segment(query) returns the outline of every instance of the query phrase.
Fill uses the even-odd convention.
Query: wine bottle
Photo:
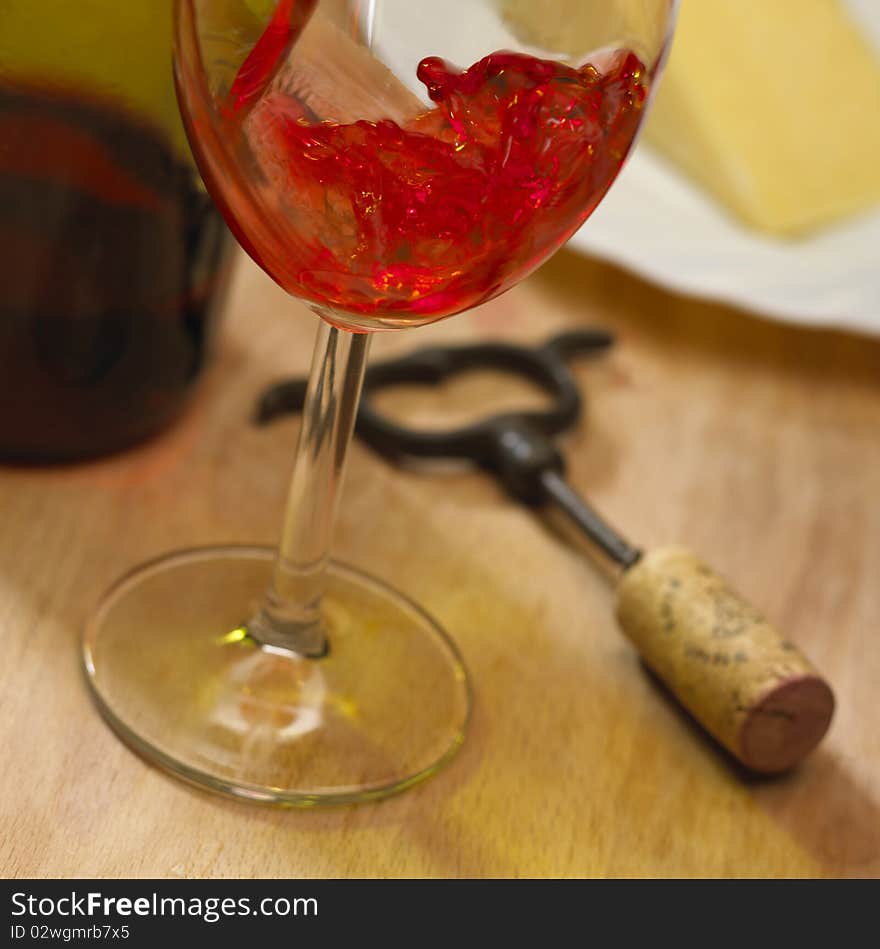
[[[231,245],[224,224],[197,178],[179,118],[171,68],[172,0],[40,0],[6,0],[0,6],[0,310],[0,458],[7,461],[48,462],[81,459],[120,450],[157,433],[180,413],[205,363],[221,310]]]

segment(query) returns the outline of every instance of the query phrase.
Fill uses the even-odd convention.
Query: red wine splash
[[[226,103],[225,116],[243,131],[272,192],[282,198],[285,219],[271,237],[241,221],[236,229],[253,255],[286,290],[328,307],[356,314],[426,322],[477,305],[513,285],[555,251],[592,212],[620,170],[637,131],[647,92],[646,68],[633,53],[622,51],[609,58],[602,71],[589,64],[578,68],[510,52],[495,52],[461,72],[437,57],[424,58],[417,72],[435,106],[400,125],[390,120],[343,123],[317,120],[307,104],[271,84],[281,59],[296,54],[294,44],[314,5],[282,0],[270,25],[241,68]]]

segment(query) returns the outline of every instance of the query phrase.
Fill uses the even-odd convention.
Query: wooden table
[[[90,705],[79,667],[79,630],[93,602],[121,570],[168,549],[218,541],[275,541],[298,420],[259,431],[247,421],[253,399],[268,380],[307,369],[314,321],[250,265],[241,265],[217,361],[190,412],[171,432],[139,450],[95,464],[53,469],[0,469],[0,624],[4,645],[0,677],[0,871],[4,876],[266,877],[309,876],[832,876],[880,874],[880,437],[880,342],[845,335],[792,329],[664,293],[611,268],[563,252],[520,288],[476,312],[418,332],[379,336],[374,354],[389,354],[434,341],[493,336],[534,342],[561,328],[601,323],[619,334],[619,346],[607,359],[579,362],[578,377],[590,400],[589,419],[566,443],[572,482],[625,531],[646,545],[685,540],[728,576],[811,655],[836,687],[840,709],[821,749],[792,775],[772,781],[749,780],[732,767],[655,686],[613,624],[610,590],[600,571],[533,514],[514,505],[484,476],[467,471],[397,471],[359,445],[353,449],[338,537],[338,555],[391,579],[435,613],[459,642],[476,684],[476,711],[468,743],[452,765],[429,783],[380,804],[315,812],[278,811],[235,803],[189,788],[143,763],[111,734]],[[481,374],[442,394],[443,411],[460,419],[468,408],[528,395]],[[403,418],[437,418],[436,394],[410,390],[394,402]]]

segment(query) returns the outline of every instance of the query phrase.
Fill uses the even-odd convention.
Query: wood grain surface
[[[588,419],[564,441],[572,482],[633,539],[647,546],[684,541],[721,571],[806,651],[834,685],[840,707],[825,743],[796,772],[776,780],[755,780],[738,771],[653,682],[615,627],[608,577],[549,523],[514,505],[485,477],[467,470],[397,471],[358,444],[353,450],[338,534],[337,555],[390,579],[436,614],[459,643],[474,679],[477,706],[469,741],[453,764],[433,780],[383,804],[298,813],[233,803],[190,788],[146,765],[115,738],[91,707],[80,670],[79,631],[93,603],[120,571],[169,549],[227,541],[275,542],[298,420],[259,430],[248,422],[253,400],[268,381],[307,369],[315,319],[248,264],[241,263],[216,361],[190,410],[173,430],[138,450],[93,464],[48,469],[0,468],[0,749],[0,872],[6,876],[308,877],[439,876],[880,876],[880,502],[880,342],[786,327],[664,293],[611,268],[563,252],[518,289],[478,311],[423,330],[379,336],[375,357],[438,341],[492,336],[535,343],[560,328],[601,324],[619,335],[612,355],[578,363],[578,378],[589,399]],[[536,396],[485,373],[435,392],[407,389],[385,397],[401,417],[435,423]]]

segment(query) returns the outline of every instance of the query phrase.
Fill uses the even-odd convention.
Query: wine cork
[[[776,773],[792,767],[816,746],[829,727],[834,708],[834,697],[830,687],[794,644],[788,641],[717,574],[685,548],[662,548],[648,553],[624,574],[617,591],[617,618],[624,633],[634,644],[649,667],[661,678],[691,714],[744,765],[757,772]]]

